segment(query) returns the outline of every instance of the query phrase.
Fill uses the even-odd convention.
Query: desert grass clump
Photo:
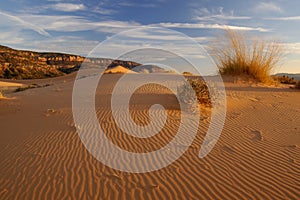
[[[245,34],[227,29],[224,37],[217,37],[213,43],[210,48],[210,52],[217,65],[219,69],[221,74],[234,75],[246,75],[257,80],[261,82],[267,82],[272,79],[270,79],[270,74],[274,68],[278,65],[283,57],[283,50],[282,46],[279,42],[274,40],[270,41],[267,41],[258,37],[252,38],[246,36]]]
[[[271,78],[275,79],[273,80],[283,84],[288,84],[295,85],[297,83],[297,79],[296,81],[293,77],[291,78],[287,76],[283,75],[284,76],[274,76]]]
[[[204,80],[196,79],[188,79],[188,81],[182,85],[177,88],[177,92],[181,102],[183,102],[187,107],[187,108],[192,110],[193,111],[197,111],[198,109],[198,105],[200,104],[205,106],[206,107],[210,107],[212,106],[212,102],[215,98],[217,93],[217,88],[212,85],[214,84],[207,84]],[[194,94],[193,92],[192,90],[194,90]]]
[[[1,90],[0,93],[0,99],[3,98],[4,98],[4,96]]]
[[[186,71],[182,73],[182,75],[187,76],[192,76],[194,75],[190,72]]]
[[[39,88],[51,86],[50,84],[40,85],[34,83],[34,84],[29,85],[25,87],[20,87],[14,90],[16,91],[13,92],[20,92],[30,89]]]

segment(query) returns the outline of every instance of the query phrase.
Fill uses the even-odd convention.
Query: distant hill
[[[162,68],[155,65],[143,65],[138,63],[126,61],[125,62],[121,61],[117,61],[119,62],[112,62],[112,64],[107,67],[107,70],[111,69],[119,65],[124,66],[122,67],[128,68],[128,69],[138,73],[143,73],[147,74],[148,73],[168,73],[170,72]],[[130,65],[127,64],[129,63]]]
[[[37,79],[44,78],[61,76],[67,74],[78,71],[83,61],[87,64],[92,66],[101,67],[105,70],[109,70],[119,66],[123,67],[138,73],[172,73],[160,67],[153,65],[143,65],[132,61],[114,60],[107,58],[86,58],[82,56],[61,53],[43,52],[39,52],[19,50],[14,49],[4,46],[0,46],[0,78],[13,79]]]
[[[278,73],[274,75],[277,76],[286,76],[290,78],[294,78],[295,80],[299,80],[300,82],[300,73],[295,74],[287,73]]]
[[[162,68],[155,65],[139,65],[141,66],[137,66],[131,69],[133,71],[140,73],[168,73],[168,71]]]
[[[111,74],[120,73],[122,74],[125,73],[129,73],[133,74],[138,73],[122,66],[118,65],[118,66],[111,68],[105,70],[106,75],[107,74]]]
[[[39,52],[18,50],[3,46],[0,45],[0,78],[15,79],[34,79],[60,76],[71,73],[79,69],[83,61],[91,65],[94,65],[98,67],[101,66],[105,69],[108,65],[111,69],[112,68],[119,65],[125,66],[123,67],[130,69],[141,64],[133,62],[127,61],[115,60],[104,58],[86,58],[81,56],[68,54],[58,53],[43,53]]]

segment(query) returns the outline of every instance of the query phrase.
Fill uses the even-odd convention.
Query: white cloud
[[[81,37],[67,36],[59,36],[57,37],[53,37],[46,40],[34,40],[29,43],[24,45],[27,48],[35,51],[44,52],[54,52],[52,51],[60,52],[85,56],[89,54],[89,53],[95,46],[99,44],[100,41],[87,40]]]
[[[266,12],[276,12],[281,13],[283,12],[282,8],[277,5],[273,2],[261,2],[255,7],[255,11]]]
[[[83,5],[85,4],[81,4],[65,3],[56,3],[58,4],[51,5],[50,8],[60,11],[71,12],[80,10],[84,10],[87,8]]]
[[[0,35],[0,44],[14,48],[19,49],[28,49],[33,51],[44,52],[59,52],[72,54],[81,55],[85,56],[89,54],[90,51],[98,45],[100,41],[88,40],[81,37],[67,36],[62,36],[43,38],[36,38],[30,35],[25,35],[20,32],[15,32],[9,31],[7,32],[2,32]]]
[[[199,43],[196,43],[188,37],[183,36],[182,34],[171,31],[160,29],[138,29],[123,33],[117,37],[109,38],[110,40],[107,44],[107,42],[102,43],[102,46],[95,49],[90,56],[95,57],[106,57],[115,58],[120,55],[124,55],[122,57],[117,59],[131,60],[142,63],[147,62],[152,62],[166,60],[164,61],[177,60],[183,55],[185,59],[193,60],[198,62],[208,61],[207,56],[208,56]],[[159,50],[166,51],[168,55],[158,53]],[[203,38],[192,38],[198,40]],[[153,54],[151,53],[151,49],[153,50]],[[169,38],[164,37],[168,35]]]
[[[40,51],[57,51],[85,55],[98,44],[98,42],[83,38],[86,36],[79,37],[61,36],[52,36],[46,31],[55,31],[64,35],[68,32],[87,31],[93,31],[111,34],[134,28],[142,27],[143,25],[136,22],[120,21],[101,21],[95,22],[83,17],[68,15],[60,15],[56,16],[52,15],[26,14],[19,14],[13,15],[0,11],[0,15],[5,16],[0,18],[0,24],[6,26],[7,31],[3,31],[0,35],[0,43],[18,48],[29,49]],[[183,49],[187,52],[196,52],[196,51],[183,43],[179,45],[179,38],[175,35],[169,35],[168,32],[156,34],[136,31],[132,38],[128,37],[128,40],[132,40],[130,45],[139,45],[141,44],[135,41],[145,41],[145,46],[148,41],[160,43],[163,41],[171,47],[174,48],[178,47]],[[228,26],[216,24],[190,23],[159,23],[148,25],[154,27],[174,28],[197,29],[224,29],[229,28],[237,30],[252,31],[267,31],[267,30],[260,28],[237,26]],[[195,37],[193,39],[202,44],[207,43],[210,38],[204,37]],[[30,33],[24,34],[24,29],[28,29],[33,30],[43,36],[50,36],[48,37],[39,37],[35,34]],[[115,45],[120,45],[120,49],[126,48],[126,45],[120,44]],[[199,58],[198,53],[197,55],[190,55],[192,56]]]
[[[140,24],[135,22],[117,21],[106,21],[94,22],[87,19],[83,17],[74,16],[70,15],[69,16],[61,15],[57,16],[49,15],[23,15],[19,17],[21,17],[27,21],[29,21],[44,29],[51,31],[67,32],[86,31],[95,31],[109,33],[117,33],[124,30],[140,26]]]
[[[4,20],[0,23],[3,24],[10,26],[12,25],[10,21],[11,20],[15,22],[23,29],[29,29],[34,31],[44,36],[50,36],[50,35],[45,29],[40,27],[33,23],[29,20],[25,20],[21,17],[14,15],[1,11],[0,10],[0,15],[3,15],[2,20]],[[15,24],[13,24],[13,26],[18,26]]]
[[[291,54],[295,54],[300,55],[300,43],[284,43],[282,44],[286,52],[286,53]]]
[[[211,15],[211,11],[210,11],[206,8],[201,8],[197,9],[193,9],[193,11],[195,14],[196,15],[202,15],[200,16],[207,15]]]
[[[221,20],[244,20],[251,19],[251,17],[245,16],[241,16],[225,15],[213,15],[209,16],[199,16],[195,17],[196,20],[203,21],[215,21],[220,19]]]
[[[141,27],[142,25],[136,22],[128,21],[107,20],[105,21],[92,21],[83,17],[70,15],[49,15],[29,14],[15,15],[7,13],[0,11],[0,15],[5,17],[18,23],[14,24],[2,18],[3,22],[0,22],[12,28],[11,29],[18,27],[22,29],[30,29],[44,36],[48,36],[50,35],[47,31],[69,32],[84,31],[96,31],[106,33],[116,33],[133,28]],[[169,28],[201,29],[225,29],[229,28],[234,30],[253,31],[265,32],[269,30],[259,27],[238,26],[230,25],[221,25],[216,23],[212,24],[200,23],[159,23],[157,24],[151,24],[148,26],[155,26]]]
[[[141,39],[142,40],[146,43],[148,42],[155,43],[159,44],[168,42],[172,43],[177,41],[177,42],[181,41],[184,37],[185,36],[184,34],[175,32],[173,34],[170,30],[161,28],[156,28],[156,29],[155,33],[151,28],[149,31],[142,29],[138,28],[135,30],[130,30],[129,33],[131,34],[123,33],[121,34],[126,36],[131,42],[137,41],[135,42],[140,43]],[[192,37],[193,41],[194,40],[198,42],[206,42],[211,38],[207,37]],[[185,37],[188,38],[192,38],[188,36],[187,36]],[[134,34],[131,33],[134,31]]]
[[[62,0],[52,0],[50,1],[53,3],[42,5],[33,6],[29,7],[24,7],[21,12],[21,13],[32,14],[36,14],[45,13],[45,12],[50,10],[51,11],[55,10],[56,11],[70,12],[83,11],[86,13],[92,14],[111,15],[118,12],[118,10],[114,8],[113,9],[109,8],[106,8],[106,6],[100,3],[97,5],[84,4],[64,3],[60,1]],[[51,1],[56,1],[54,2]]]
[[[157,25],[168,28],[182,28],[201,29],[228,29],[246,31],[252,31],[267,32],[270,30],[259,27],[255,27],[239,26],[227,25],[213,24],[195,23],[160,23]]]
[[[210,21],[227,20],[242,20],[251,19],[251,17],[245,16],[236,16],[235,17],[234,12],[232,9],[229,13],[225,13],[223,7],[220,7],[217,9],[208,10],[207,8],[194,9],[193,11],[195,16],[194,18],[195,20],[204,21]]]
[[[105,9],[101,7],[98,6],[98,7],[91,8],[90,11],[94,13],[105,15],[110,15],[118,12],[116,11],[118,10],[109,9]]]
[[[271,18],[266,18],[264,19],[271,20],[286,21],[300,21],[300,16],[291,16],[289,17],[285,17]]]
[[[12,31],[3,31],[2,29],[0,36],[0,44],[4,44],[5,46],[5,44],[16,45],[21,44],[25,42],[24,37],[25,36],[19,33],[20,32]]]
[[[118,6],[125,7],[138,7],[149,8],[153,8],[157,6],[155,4],[147,3],[135,3],[123,1],[124,2],[120,2],[119,1]]]

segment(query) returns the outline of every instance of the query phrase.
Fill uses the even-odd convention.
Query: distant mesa
[[[67,54],[57,53],[41,53],[30,51],[17,50],[4,46],[0,46],[0,78],[13,79],[34,79],[41,78],[54,77],[61,76],[65,74],[70,73],[79,69],[79,67],[85,58],[80,56]]]
[[[62,76],[68,74],[75,72],[79,70],[83,62],[87,65],[98,67],[104,70],[106,70],[105,73],[145,73],[143,74],[152,73],[176,73],[154,65],[142,65],[142,64],[130,61],[119,60],[115,60],[108,58],[88,58],[81,56],[61,53],[25,51],[23,50],[18,50],[3,46],[0,45],[0,78],[13,79],[38,79]]]
[[[0,45],[0,78],[13,79],[38,79],[54,77],[62,76],[68,74],[72,73],[79,70],[83,61],[86,64],[99,67],[105,70],[108,65],[111,68],[120,65],[126,68],[130,69],[141,64],[133,62],[127,61],[115,60],[108,58],[87,58],[82,56],[60,53],[45,53],[30,51],[18,50],[3,46]]]
[[[145,74],[150,73],[168,73],[168,71],[162,68],[155,65],[139,65],[141,66],[137,66],[132,69],[134,71],[140,73],[147,73]]]

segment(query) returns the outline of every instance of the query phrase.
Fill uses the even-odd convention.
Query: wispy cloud
[[[234,15],[234,11],[232,10],[229,12],[228,13],[224,12],[224,8],[222,7],[218,7],[220,8],[208,10],[207,8],[193,9],[194,15],[195,15],[194,18],[195,20],[204,21],[209,21],[228,20],[242,20],[251,19],[251,17],[247,16],[236,16]]]
[[[135,3],[123,1],[123,2],[118,3],[118,6],[125,7],[138,7],[149,8],[153,8],[158,6],[156,4],[148,3]]]
[[[79,36],[56,36],[58,37],[53,37],[46,40],[33,40],[29,43],[23,43],[23,48],[30,49],[35,51],[52,52],[55,50],[56,52],[60,52],[81,55],[85,56],[89,54],[90,51],[98,45],[100,41],[88,40]]]
[[[50,3],[43,5],[39,5],[28,7],[24,7],[20,12],[20,13],[33,14],[42,14],[46,12],[49,13],[49,12],[58,11],[69,13],[75,12],[78,11],[87,15],[96,14],[106,15],[110,15],[114,14],[118,12],[118,10],[114,8],[108,8],[104,5],[101,3],[94,5],[79,3],[81,4],[69,3],[64,3],[59,0],[50,0],[51,3]]]
[[[183,34],[178,34],[180,33],[174,32],[174,33],[167,29],[160,28],[158,29],[156,25],[157,30],[155,32],[149,27],[150,30],[148,32],[147,29],[140,29],[140,27],[138,27],[134,30],[130,30],[129,33],[131,34],[122,33],[122,35],[126,35],[126,37],[136,39],[138,42],[140,38],[141,39],[145,41],[150,41],[153,43],[161,43],[162,40],[163,42],[170,41],[178,41],[183,39]],[[210,38],[208,37],[193,37],[194,40],[198,42],[203,42],[208,40]],[[134,34],[131,33],[134,32]]]
[[[81,4],[65,3],[59,3],[51,5],[48,7],[51,8],[55,10],[68,12],[72,12],[80,10],[84,10],[87,8],[83,5],[85,4]]]
[[[76,37],[66,36],[70,32],[88,31],[97,32],[105,35],[109,35],[134,28],[138,28],[145,25],[132,21],[121,21],[115,20],[95,21],[82,16],[68,15],[53,15],[31,14],[13,14],[1,11],[0,12],[0,24],[7,26],[7,31],[2,32],[0,36],[0,43],[14,46],[20,48],[42,51],[57,51],[85,55],[94,47],[97,45],[97,41],[94,41],[86,36]],[[208,24],[202,23],[155,23],[148,26],[157,27],[172,28],[195,29],[225,29],[230,28],[235,30],[254,31],[264,32],[269,30],[257,27],[222,25],[215,23]],[[177,45],[172,42],[179,40],[177,36],[172,36],[163,33],[155,35],[145,33],[135,32],[132,39],[145,41],[149,40],[156,41],[164,41],[174,49]],[[195,37],[193,39],[202,44],[208,43],[209,37]],[[32,30],[43,36],[49,36],[46,38],[37,36],[31,33],[24,35],[24,30]],[[54,31],[64,36],[50,36],[51,35],[47,32]],[[192,49],[188,46],[180,45],[187,51],[193,52],[194,49]],[[198,57],[200,56],[195,54],[194,57]],[[133,41],[130,45],[134,45]]]
[[[285,17],[271,18],[264,18],[267,20],[271,20],[286,21],[300,21],[300,16],[288,16],[290,17]]]
[[[95,7],[88,9],[93,13],[95,13],[103,15],[111,15],[118,12],[117,10],[104,8],[99,6]]]
[[[19,22],[20,26],[27,29],[32,29],[42,35],[49,36],[49,33],[46,31],[70,32],[83,31],[96,31],[106,33],[116,33],[133,28],[143,26],[142,24],[132,21],[119,21],[115,20],[99,21],[92,21],[86,18],[78,16],[68,15],[35,15],[31,14],[17,15],[13,15],[1,12],[0,13],[1,14],[14,20]],[[216,23],[212,24],[200,23],[158,23],[156,24],[151,24],[148,26],[155,26],[169,28],[201,29],[227,29],[229,28],[234,30],[253,31],[266,32],[270,30],[259,27],[238,26],[230,25],[221,25]]]
[[[24,40],[24,35],[20,34],[20,32],[13,31],[9,30],[10,31],[1,31],[0,38],[0,44],[4,44],[5,46],[5,44],[14,45],[19,45],[23,43],[24,43],[25,39]]]
[[[131,28],[135,28],[141,26],[141,24],[135,22],[110,20],[104,21],[92,21],[87,19],[83,17],[70,15],[56,15],[58,16],[52,15],[23,15],[21,16],[24,20],[29,21],[37,26],[41,27],[43,29],[50,31],[66,32],[89,31],[94,31],[106,33],[117,33]]]
[[[42,27],[36,25],[29,20],[25,20],[22,18],[18,16],[10,14],[11,13],[5,13],[7,12],[0,11],[0,15],[1,15],[5,18],[6,18],[15,22],[23,29],[29,29],[34,31],[44,36],[50,36],[50,35],[44,28],[40,28]],[[6,23],[8,26],[10,22],[8,21],[6,21]]]
[[[209,21],[226,20],[244,20],[251,19],[251,17],[245,16],[241,16],[225,15],[212,15],[210,16],[199,16],[195,17],[196,20],[203,21]]]
[[[131,0],[123,0],[121,1],[115,2],[115,5],[121,7],[129,7],[146,8],[154,8],[158,7],[164,3],[167,3],[165,2],[169,0],[155,0],[140,2],[142,1],[136,2],[135,2]],[[108,1],[109,4],[113,3],[111,2],[113,1]]]
[[[273,2],[261,2],[255,7],[255,11],[264,12],[274,12],[281,13],[283,12],[282,8]]]
[[[231,25],[210,24],[198,23],[159,23],[160,26],[168,28],[181,28],[200,29],[228,29],[246,31],[252,31],[267,32],[271,30],[269,30],[264,28],[258,27],[237,26]]]
[[[299,57],[300,53],[300,43],[284,43],[282,44],[286,51],[286,53],[291,54],[297,54]]]
[[[108,43],[104,42],[99,50],[95,50],[90,56],[95,57],[106,57],[115,58],[121,55],[125,56],[119,59],[121,59],[145,62],[150,62],[161,61],[162,59],[166,61],[173,61],[173,64],[180,65],[180,64],[176,62],[181,55],[184,55],[186,59],[192,60],[198,63],[207,60],[207,54],[203,48],[198,44],[194,40],[204,42],[209,38],[201,37],[191,38],[184,35],[180,33],[161,28],[139,28],[137,29],[128,31],[116,36],[108,38]],[[160,49],[166,52],[169,52],[168,55],[158,54],[152,54],[148,51],[146,54],[144,50],[149,49]],[[129,59],[128,55],[132,56]]]

